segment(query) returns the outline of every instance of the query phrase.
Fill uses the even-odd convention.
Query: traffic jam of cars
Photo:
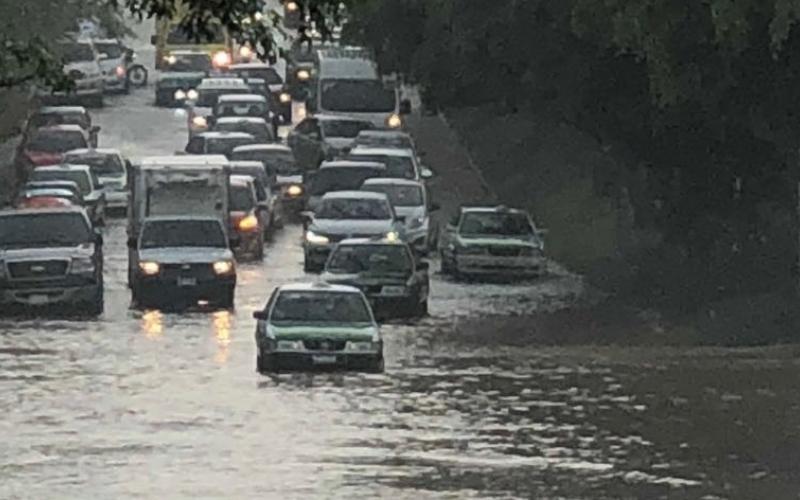
[[[269,259],[270,240],[287,225],[302,225],[302,254],[307,283],[289,283],[275,288],[255,315],[256,368],[261,372],[335,367],[380,373],[385,368],[379,321],[427,316],[431,285],[431,260],[440,260],[442,273],[460,281],[487,278],[536,278],[547,273],[543,232],[526,211],[503,206],[464,206],[441,225],[429,185],[437,181],[434,172],[423,163],[405,123],[412,107],[396,84],[384,80],[368,50],[322,42],[311,50],[298,43],[286,52],[286,74],[279,73],[273,64],[183,49],[160,55],[159,71],[151,85],[154,106],[183,109],[186,122],[185,148],[172,155],[127,159],[119,149],[103,144],[88,107],[102,106],[104,93],[127,91],[148,81],[132,63],[133,54],[115,39],[78,39],[65,42],[66,72],[75,78],[76,87],[66,94],[42,89],[43,106],[29,117],[16,161],[17,191],[12,207],[0,211],[0,303],[1,311],[40,315],[57,309],[96,317],[104,311],[103,260],[103,227],[111,217],[126,217],[127,279],[133,309],[185,310],[234,309],[239,265]]]

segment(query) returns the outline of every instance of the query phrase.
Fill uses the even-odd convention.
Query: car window
[[[533,235],[533,229],[526,215],[518,213],[505,213],[487,212],[485,213],[466,213],[463,217],[459,229],[459,233],[464,235],[487,236],[528,236]]]
[[[272,309],[269,320],[276,323],[287,322],[340,323],[372,323],[371,315],[367,305],[360,294],[340,292],[315,292],[287,291],[279,294]]]
[[[83,134],[79,132],[70,132],[56,131],[38,130],[31,138],[26,145],[26,149],[33,151],[37,151],[49,153],[57,153],[69,151],[75,149],[83,149],[89,146]]]
[[[123,56],[124,52],[123,48],[120,44],[116,43],[106,43],[108,42],[99,43],[95,42],[95,47],[98,52],[106,54],[110,59],[117,59]]]
[[[414,207],[424,205],[424,197],[422,188],[418,186],[386,185],[367,185],[362,187],[362,190],[366,191],[382,193],[386,194],[393,206],[398,207]]]
[[[218,222],[205,220],[168,220],[164,221],[152,221],[145,224],[142,233],[140,245],[142,249],[176,247],[209,247],[222,248],[227,247],[227,242],[221,226]]]
[[[329,272],[338,273],[398,273],[407,274],[413,271],[413,263],[405,246],[401,245],[340,245],[332,254],[327,267]]]
[[[253,191],[249,186],[232,185],[230,189],[230,210],[238,212],[250,212],[255,206],[256,202]]]
[[[393,215],[388,205],[384,200],[374,199],[351,199],[336,198],[324,200],[320,208],[316,213],[316,217],[320,219],[345,219],[368,220],[384,220],[391,219]]]
[[[93,187],[92,179],[88,176],[84,170],[54,169],[43,170],[37,168],[32,174],[31,181],[46,181],[63,180],[75,182],[80,189],[83,196],[87,195],[92,191]]]

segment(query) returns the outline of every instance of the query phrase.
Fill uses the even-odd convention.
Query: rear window
[[[88,147],[87,141],[82,133],[78,132],[51,131],[39,130],[33,136],[26,145],[26,150],[50,153],[61,153],[76,149],[82,149]]]
[[[416,173],[414,163],[412,157],[402,156],[352,154],[349,159],[356,161],[366,161],[383,163],[386,167],[386,173],[384,177],[408,179],[416,179]]]
[[[168,221],[155,221],[147,222],[143,228],[140,245],[142,249],[155,248],[178,247],[216,247],[220,248],[227,247],[227,242],[221,226],[218,222],[206,220],[170,220]]]
[[[365,191],[383,193],[387,195],[392,205],[396,207],[414,207],[423,205],[424,201],[422,188],[418,186],[371,185],[361,187]]]
[[[336,198],[324,200],[316,215],[320,219],[340,219],[363,220],[386,220],[392,218],[392,213],[388,205],[383,200],[375,199],[369,199]]]

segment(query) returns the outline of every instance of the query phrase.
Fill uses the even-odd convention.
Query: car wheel
[[[104,311],[104,290],[102,285],[98,287],[95,298],[91,301],[85,305],[85,310],[90,316],[95,317],[102,315]]]
[[[233,309],[235,304],[235,286],[230,286],[225,289],[219,302],[219,306],[224,309]]]
[[[270,373],[279,373],[279,368],[276,359],[272,356],[263,356],[258,353],[256,362],[257,370],[258,372],[263,374]]]

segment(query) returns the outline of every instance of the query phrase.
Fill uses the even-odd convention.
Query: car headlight
[[[285,4],[286,11],[290,12],[294,12],[298,10],[299,9],[299,5],[294,1],[290,1]]]
[[[303,194],[303,187],[299,185],[294,184],[289,186],[286,191],[287,195],[291,197],[297,197]]]
[[[164,57],[164,61],[168,63],[166,64],[173,65],[177,62],[177,57],[173,55],[167,55]]]
[[[186,99],[187,95],[186,92],[181,89],[179,89],[175,91],[174,95],[174,99],[180,101]]]
[[[384,236],[385,239],[390,242],[394,242],[399,240],[400,236],[398,232],[396,231],[388,231]]]
[[[327,244],[331,241],[328,237],[321,235],[317,234],[310,230],[308,230],[305,235],[306,241],[311,244],[317,244],[322,245]]]
[[[201,116],[197,116],[192,119],[192,125],[196,128],[206,128],[208,125],[207,119]]]
[[[279,100],[280,102],[285,104],[291,102],[292,98],[290,94],[285,92],[281,92],[279,96]]]
[[[355,352],[373,352],[379,349],[374,342],[368,341],[347,341],[345,348],[346,351]]]
[[[150,276],[158,275],[160,271],[160,267],[159,263],[150,261],[143,261],[139,263],[139,268],[144,275]]]
[[[392,113],[386,120],[386,125],[390,128],[399,128],[403,125],[402,118],[397,114]]]
[[[304,342],[300,341],[278,340],[277,343],[277,350],[292,351],[298,351],[305,350]]]
[[[232,261],[225,260],[221,261],[214,262],[212,266],[214,271],[216,275],[223,275],[231,273],[234,269],[234,265]]]
[[[297,71],[297,78],[304,81],[310,79],[311,74],[308,70],[302,69]]]
[[[186,95],[187,99],[194,101],[198,99],[199,95],[198,91],[194,89],[191,89],[186,92]]]
[[[225,67],[230,65],[231,61],[231,57],[229,53],[225,51],[218,51],[213,55],[212,62],[215,67]]]
[[[87,258],[79,258],[73,259],[70,271],[71,274],[87,274],[95,272],[95,265],[94,261],[90,258],[86,257]]]

